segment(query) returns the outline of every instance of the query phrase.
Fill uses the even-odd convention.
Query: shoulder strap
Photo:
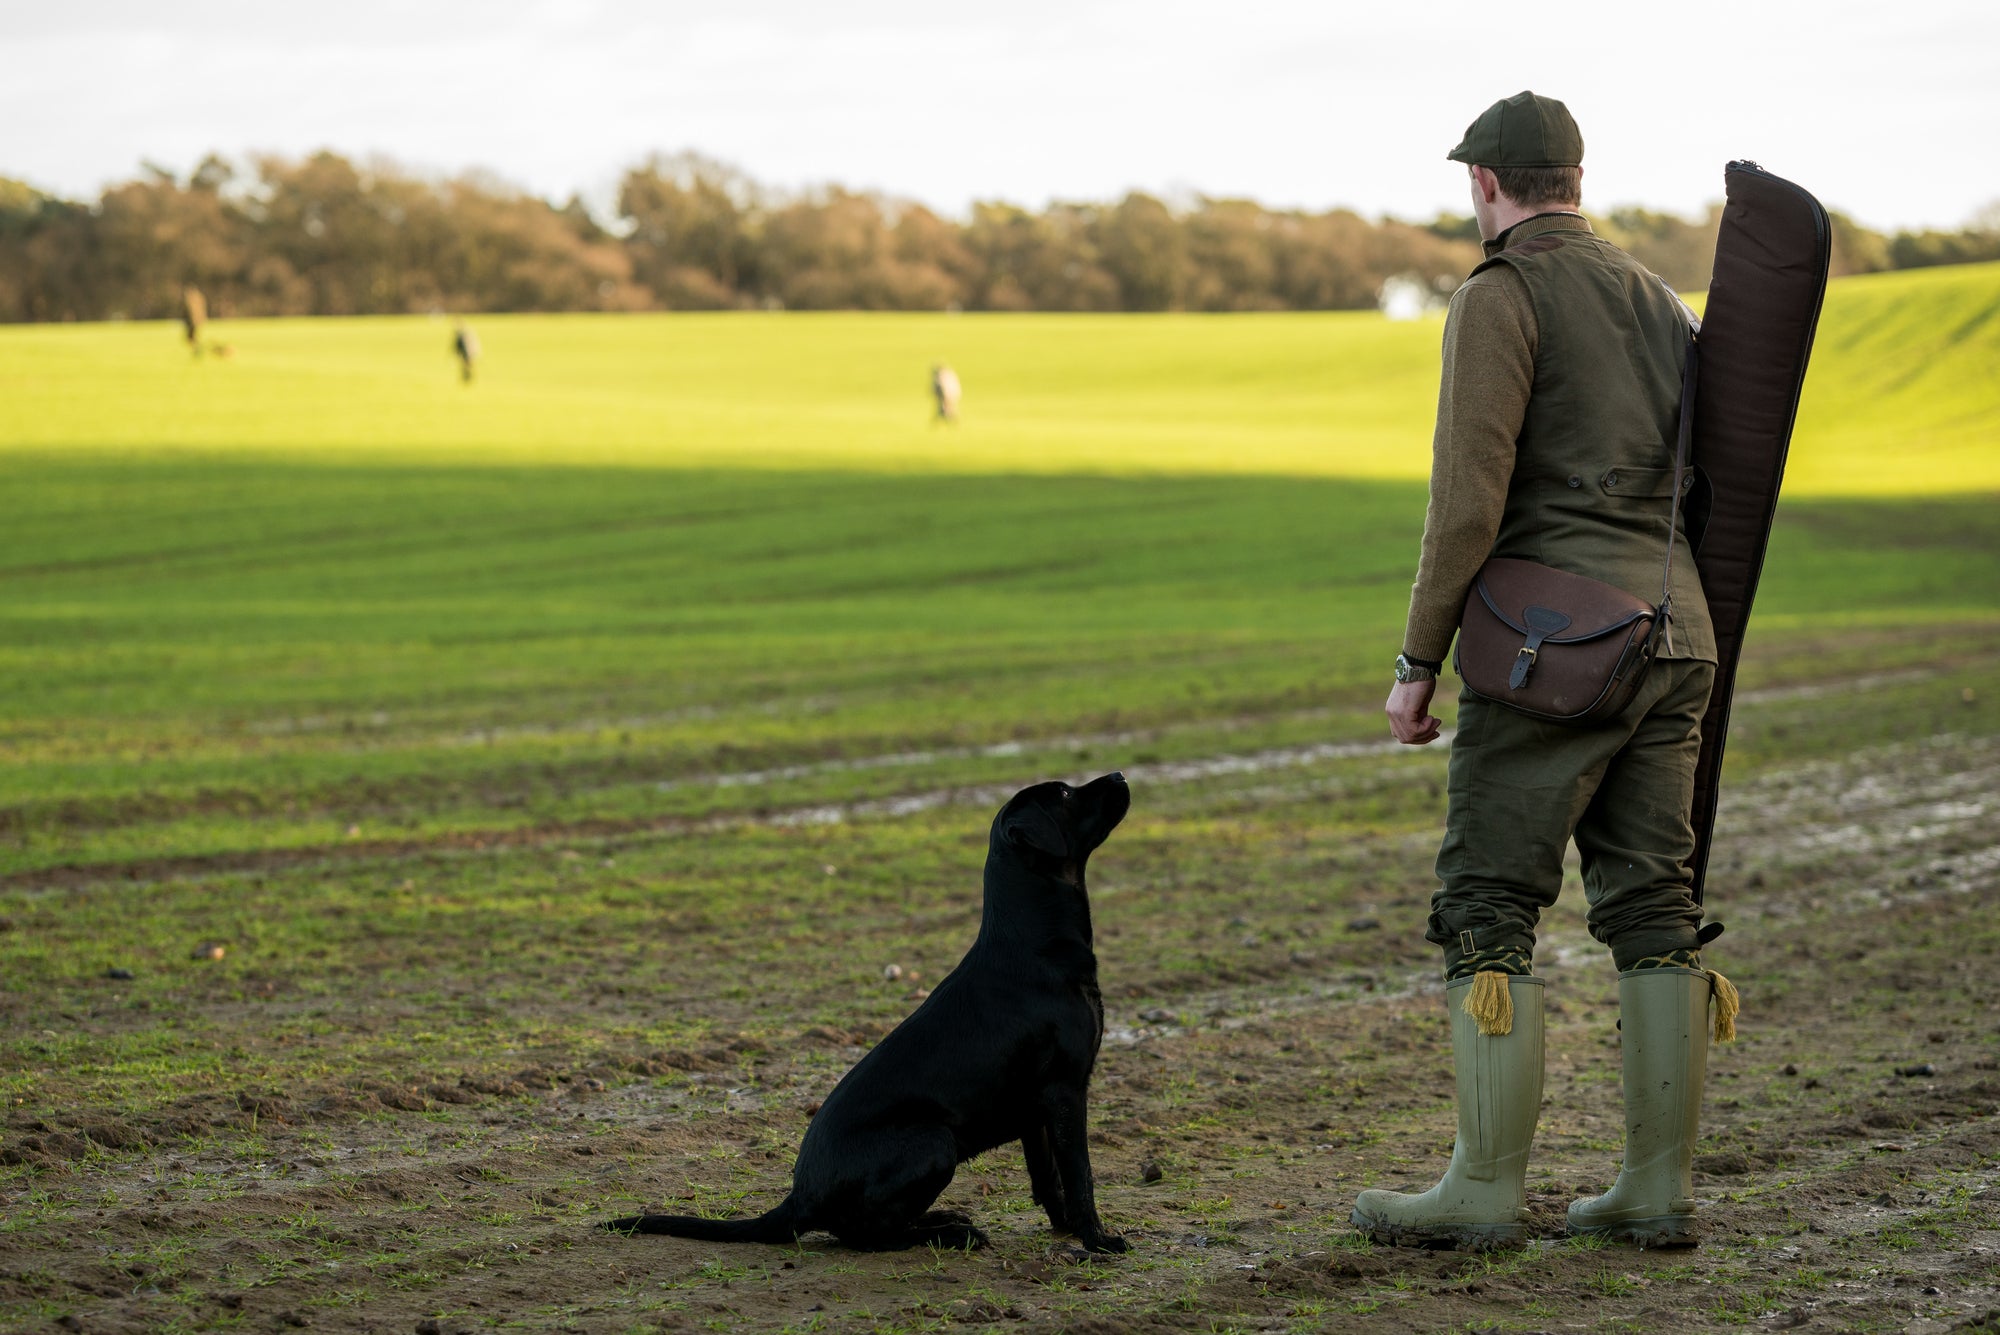
[[[1661,278],[1662,285],[1687,320],[1688,332],[1679,414],[1669,530],[1666,545],[1660,618],[1667,649],[1672,651],[1672,593],[1671,574],[1674,550],[1679,528],[1681,504],[1690,457],[1698,363],[1698,342],[1699,320]]]

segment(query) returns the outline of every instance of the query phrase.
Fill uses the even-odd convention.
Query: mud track
[[[1127,1258],[1081,1258],[1033,1208],[1018,1155],[1006,1149],[966,1167],[944,1197],[993,1233],[985,1252],[857,1256],[816,1237],[788,1249],[607,1237],[589,1225],[632,1204],[739,1213],[776,1202],[809,1108],[880,1029],[814,1025],[598,1065],[469,1075],[413,1068],[397,1081],[240,1090],[130,1117],[54,1099],[9,1113],[0,1196],[0,1314],[16,1328],[105,1331],[482,1329],[1303,1330],[1975,1330],[2000,1326],[2000,807],[2000,739],[1945,733],[1761,774],[1731,794],[1710,896],[1731,929],[1710,955],[1745,995],[1742,1041],[1714,1050],[1697,1185],[1708,1235],[1699,1250],[1653,1254],[1563,1240],[1562,1208],[1609,1182],[1621,1132],[1614,976],[1569,895],[1548,921],[1539,961],[1550,982],[1549,1083],[1530,1184],[1538,1239],[1528,1250],[1486,1257],[1372,1249],[1344,1226],[1355,1190],[1428,1183],[1450,1149],[1451,1088],[1441,991],[1420,948],[1421,895],[1371,899],[1379,923],[1348,947],[1268,978],[1141,999],[1120,986],[1117,938],[1102,944],[1111,1028],[1094,1091],[1094,1152],[1105,1215],[1135,1243]],[[1230,757],[1144,777],[1192,793],[1249,775],[1275,792],[1390,764],[1382,747]],[[1377,850],[1396,874],[1421,885],[1429,834],[1388,834]],[[1099,920],[1143,932],[1144,876],[1105,898]],[[687,995],[713,991],[727,966],[692,950],[678,967]],[[993,795],[968,788],[907,798],[984,805]],[[894,819],[899,809],[859,804],[836,814]]]

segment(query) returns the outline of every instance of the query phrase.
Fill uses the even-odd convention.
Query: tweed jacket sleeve
[[[1468,278],[1451,299],[1443,336],[1443,363],[1428,506],[1419,563],[1403,644],[1406,653],[1439,662],[1447,658],[1473,577],[1490,554],[1504,514],[1516,448],[1533,384],[1538,333],[1534,309],[1523,279],[1508,266],[1496,266]]]

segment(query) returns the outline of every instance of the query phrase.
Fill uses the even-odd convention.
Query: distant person
[[[480,355],[480,347],[477,337],[462,320],[455,323],[455,332],[452,346],[454,353],[460,362],[462,383],[470,384],[474,378],[475,365]]]
[[[933,367],[931,380],[933,396],[936,404],[936,420],[948,423],[957,423],[961,389],[957,375],[948,365],[938,364]]]
[[[184,327],[186,340],[193,355],[199,357],[202,352],[201,337],[208,318],[205,297],[199,289],[190,283],[183,286],[181,297],[181,317]]]

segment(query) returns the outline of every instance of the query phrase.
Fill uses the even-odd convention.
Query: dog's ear
[[[1002,830],[1010,840],[1059,858],[1068,856],[1068,842],[1064,831],[1052,815],[1039,805],[1029,802],[1023,804],[1010,814]]]

